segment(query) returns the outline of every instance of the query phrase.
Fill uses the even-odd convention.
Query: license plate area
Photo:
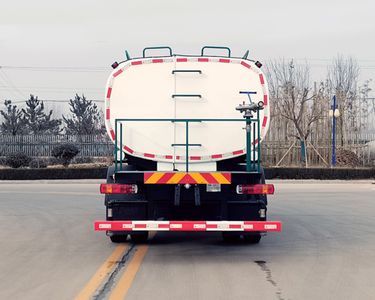
[[[206,192],[221,192],[221,184],[207,184],[206,187]]]

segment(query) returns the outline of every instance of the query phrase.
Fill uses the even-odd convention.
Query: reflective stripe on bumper
[[[282,228],[282,222],[278,221],[95,221],[94,226],[96,231],[170,231],[242,231],[281,232]]]

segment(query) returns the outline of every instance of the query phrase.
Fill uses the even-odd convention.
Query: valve
[[[250,118],[252,117],[252,113],[257,111],[258,110],[262,110],[264,107],[264,102],[260,101],[257,103],[253,102],[251,99],[251,94],[255,94],[258,92],[245,91],[241,91],[238,93],[243,94],[247,94],[249,99],[249,103],[247,104],[244,102],[236,107],[236,110],[241,111],[239,112],[244,113],[244,118]]]

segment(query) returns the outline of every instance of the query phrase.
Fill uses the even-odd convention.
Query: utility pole
[[[334,95],[333,98],[333,102],[329,111],[329,116],[332,117],[332,157],[331,164],[333,168],[336,164],[336,117],[337,119],[340,115],[336,102],[336,95]]]

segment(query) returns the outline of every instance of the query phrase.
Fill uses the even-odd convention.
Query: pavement
[[[268,233],[258,245],[222,243],[220,233],[182,233],[160,232],[153,236],[147,244],[137,245],[130,243],[112,244],[103,232],[93,232],[93,220],[104,219],[103,197],[98,193],[98,180],[78,181],[52,181],[0,182],[0,299],[180,299],[362,299],[375,299],[375,184],[371,181],[268,181],[275,184],[276,194],[269,197],[268,220],[279,220],[283,222],[283,233]]]

